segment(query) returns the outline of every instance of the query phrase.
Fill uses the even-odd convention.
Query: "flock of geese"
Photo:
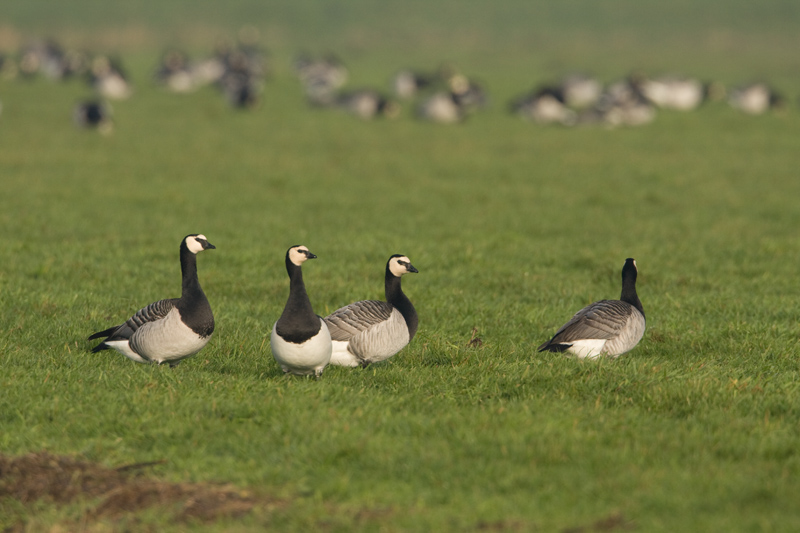
[[[705,102],[727,100],[731,106],[747,114],[756,115],[785,106],[785,99],[765,82],[750,83],[729,89],[719,83],[704,83],[697,79],[677,76],[650,77],[638,73],[605,85],[596,78],[580,74],[569,75],[556,83],[539,85],[510,101],[507,106],[510,113],[535,123],[571,126],[583,124],[601,124],[609,127],[642,125],[653,121],[659,109],[686,111],[697,109]],[[403,107],[410,107],[419,120],[441,123],[459,123],[490,105],[490,100],[482,84],[447,63],[431,71],[402,69],[392,77],[388,90],[347,87],[349,73],[344,63],[333,55],[319,56],[300,54],[291,65],[310,106],[316,109],[339,109],[365,120],[381,117],[394,118],[400,116]],[[237,42],[220,41],[211,55],[195,61],[177,48],[165,51],[154,71],[152,81],[170,92],[186,94],[208,85],[216,87],[232,107],[244,109],[258,107],[264,88],[264,81],[269,76],[268,55],[259,45],[257,30],[244,28]],[[52,40],[28,43],[15,57],[0,54],[0,76],[30,78],[39,75],[55,81],[83,76],[95,94],[74,106],[73,117],[76,124],[108,133],[114,129],[108,100],[125,100],[133,94],[133,86],[119,59],[101,54],[93,56],[64,48]]]
[[[394,254],[388,259],[385,269],[385,301],[365,300],[349,304],[324,317],[315,314],[303,280],[302,267],[306,261],[317,257],[306,246],[294,245],[287,250],[285,260],[289,281],[289,295],[282,313],[273,326],[270,341],[272,354],[284,373],[319,378],[328,364],[349,367],[362,367],[389,359],[412,341],[418,329],[418,316],[414,306],[402,290],[401,277],[408,273],[419,273],[406,255]],[[181,298],[164,299],[144,307],[123,323],[92,334],[88,340],[103,339],[91,352],[113,349],[139,363],[167,363],[173,368],[182,360],[197,353],[209,342],[215,327],[211,306],[199,282],[196,257],[199,252],[215,248],[203,234],[189,234],[181,241],[179,253],[182,277]],[[602,300],[584,307],[559,329],[552,338],[538,347],[539,351],[562,352],[581,358],[616,357],[634,348],[642,338],[645,330],[645,313],[636,291],[637,266],[633,258],[625,260],[622,272],[622,292],[619,300]]]

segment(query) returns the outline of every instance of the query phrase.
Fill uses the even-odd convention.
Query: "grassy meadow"
[[[113,103],[115,130],[109,137],[74,128],[71,107],[90,92],[80,81],[0,80],[0,453],[11,457],[41,450],[112,466],[164,460],[146,474],[171,482],[227,482],[262,502],[244,517],[189,523],[193,529],[212,531],[747,531],[800,531],[800,293],[797,275],[800,258],[800,58],[800,8],[793,2],[706,1],[514,2],[340,2],[129,2],[100,9],[88,0],[63,3],[11,0],[0,28],[0,45],[10,52],[29,35],[54,35],[66,44],[121,54],[136,87],[132,99]],[[321,381],[283,376],[269,349],[269,333],[289,294],[283,254],[292,244],[303,244],[320,257],[303,268],[314,311],[324,315],[354,300],[382,298],[384,263],[393,252],[407,254],[421,273],[404,277],[403,286],[421,317],[414,342],[391,360],[365,369],[327,368]],[[651,125],[628,129],[543,127],[509,116],[507,99],[577,68],[611,81],[637,67],[654,74],[674,71],[730,84],[764,77],[788,96],[787,110],[752,118],[719,101],[691,113],[661,112]],[[310,110],[289,65],[293,54],[302,50],[338,52],[349,68],[353,85],[387,85],[392,72],[411,65],[430,70],[446,59],[485,83],[493,104],[456,127],[416,122],[407,108],[397,120],[361,121],[341,112]],[[187,233],[204,233],[217,248],[198,257],[199,276],[218,323],[209,346],[174,369],[136,364],[114,352],[91,354],[87,335],[120,322],[151,301],[180,295],[178,244]],[[274,68],[257,109],[237,113],[210,87],[189,95],[169,94],[149,81],[163,48],[178,44],[199,55],[246,22],[260,28]],[[638,348],[614,361],[583,362],[534,350],[579,308],[595,300],[619,297],[621,265],[630,256],[639,266],[638,290],[649,324]],[[87,499],[63,505],[0,498],[0,528],[15,531],[185,531],[161,508],[120,518],[87,520]],[[468,346],[475,327],[483,345]]]

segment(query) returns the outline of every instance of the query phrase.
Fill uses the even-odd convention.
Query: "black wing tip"
[[[91,350],[92,353],[97,353],[101,351],[106,350],[110,348],[105,342],[103,342]]]
[[[99,338],[106,338],[112,335],[120,326],[114,326],[105,330],[94,333],[89,336],[87,340],[91,340]]]
[[[551,340],[537,347],[539,352],[546,351],[552,352],[559,353],[566,351],[573,345],[569,344],[559,344],[557,343],[551,344]]]

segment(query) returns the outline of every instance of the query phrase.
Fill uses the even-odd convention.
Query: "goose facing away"
[[[634,348],[642,338],[646,327],[645,313],[636,292],[637,265],[633,258],[627,258],[622,270],[622,292],[619,300],[602,300],[589,305],[580,310],[563,326],[559,329],[552,339],[538,347],[538,351],[562,352],[566,351],[580,358],[595,358],[602,355],[617,357]]]
[[[272,354],[284,372],[299,375],[313,375],[320,377],[324,368],[330,361],[332,348],[329,330],[324,320],[314,313],[304,285],[301,266],[306,260],[318,257],[303,246],[298,245],[288,248],[285,261],[290,281],[290,293],[282,314],[273,327],[271,335]]]
[[[418,327],[418,316],[413,305],[403,292],[401,286],[401,277],[408,272],[419,273],[406,256],[395,254],[389,258],[385,271],[385,293],[386,301],[359,301],[341,308],[325,318],[333,343],[333,353],[330,364],[353,367],[364,366],[387,359],[401,350],[413,339]]]
[[[182,292],[180,298],[160,300],[141,309],[123,324],[93,334],[88,339],[106,338],[91,351],[96,352],[112,348],[133,360],[142,363],[168,363],[172,367],[176,366],[181,360],[198,352],[207,344],[214,330],[214,320],[211,308],[197,277],[196,254],[204,250],[216,248],[201,234],[190,234],[180,242],[180,258],[182,277]]]

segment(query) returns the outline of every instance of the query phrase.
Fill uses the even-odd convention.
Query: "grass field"
[[[240,0],[189,11],[189,2],[122,3],[97,14],[88,0],[45,8],[44,2],[12,1],[0,37],[9,46],[28,34],[53,34],[71,43],[112,49],[122,54],[137,86],[132,99],[114,104],[116,132],[107,137],[73,127],[69,110],[88,90],[78,82],[0,80],[0,453],[9,457],[42,450],[110,466],[164,460],[146,474],[166,482],[229,482],[258,502],[246,516],[189,525],[207,531],[533,531],[800,531],[800,296],[798,281],[800,209],[799,14],[794,2],[707,2],[612,2],[510,3],[500,10],[485,2],[348,2],[325,8],[318,2],[264,3]],[[412,344],[390,361],[365,369],[328,368],[320,381],[284,377],[269,353],[269,332],[289,293],[283,261],[287,246],[302,243],[320,257],[303,268],[311,301],[320,315],[359,299],[382,297],[382,272],[389,254],[406,253],[421,273],[404,277],[404,288],[420,314],[420,329]],[[573,68],[588,68],[607,81],[637,68],[686,73],[727,83],[765,77],[791,97],[785,112],[749,118],[718,102],[686,114],[661,112],[654,123],[638,129],[546,128],[506,115],[504,100]],[[288,61],[301,48],[341,53],[356,83],[383,83],[401,66],[432,68],[447,58],[486,82],[494,105],[458,127],[437,126],[412,120],[362,122],[344,114],[309,110]],[[198,257],[200,279],[216,315],[217,329],[208,347],[175,369],[136,364],[115,353],[92,354],[88,334],[116,323],[150,301],[179,295],[178,243],[185,234],[203,232],[217,248]],[[147,81],[161,49],[173,43],[208,52],[214,36],[232,31],[246,21],[261,27],[275,67],[258,110],[234,113],[211,88],[183,97],[162,92]],[[636,257],[648,329],[639,347],[618,360],[587,363],[535,351],[575,310],[597,299],[618,297],[624,258]],[[90,518],[91,500],[23,502],[0,498],[0,530],[186,530],[169,509],[155,507],[139,514]],[[484,345],[466,346],[475,327]]]

